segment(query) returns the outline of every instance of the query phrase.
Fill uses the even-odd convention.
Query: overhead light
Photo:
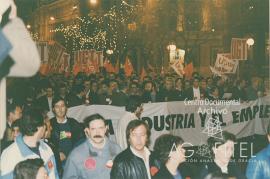
[[[254,39],[252,38],[248,38],[246,42],[248,46],[250,46],[254,45]]]
[[[54,21],[55,19],[52,15],[50,18],[51,21]]]
[[[97,0],[89,0],[90,4],[92,5],[96,5],[97,4]]]
[[[211,31],[214,32],[215,32],[215,28],[212,28]]]
[[[32,26],[28,24],[26,25],[27,29],[30,29],[31,27]]]
[[[105,52],[109,55],[113,54],[113,50],[109,49]]]

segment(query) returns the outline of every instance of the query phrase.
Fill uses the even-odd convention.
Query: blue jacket
[[[249,160],[246,172],[246,175],[248,179],[269,179],[270,177],[270,144],[268,144],[268,146],[261,151],[254,157]]]
[[[1,156],[0,162],[1,162],[0,166],[1,172],[1,179],[13,179],[13,172],[15,167],[18,163],[27,159],[40,158],[44,161],[45,167],[48,173],[49,178],[52,179],[59,179],[56,167],[56,164],[54,156],[52,151],[48,145],[42,141],[39,142],[39,148],[40,156],[39,156],[30,150],[26,144],[24,143],[22,135],[19,135],[15,140],[15,142],[9,146],[9,147],[4,150]]]

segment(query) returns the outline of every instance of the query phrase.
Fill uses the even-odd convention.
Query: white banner
[[[215,134],[217,135],[225,130],[235,134],[239,138],[250,136],[254,134],[265,134],[266,128],[269,122],[270,112],[270,96],[247,103],[240,103],[237,101],[222,101],[222,103],[212,103],[209,101],[187,101],[177,102],[151,103],[144,104],[144,110],[141,119],[147,122],[151,130],[151,145],[152,147],[156,138],[165,133],[170,133],[181,136],[185,142],[188,142],[195,146],[206,142],[207,138]],[[69,107],[67,116],[74,118],[83,123],[83,119],[91,114],[98,113],[106,118],[109,126],[111,139],[115,140],[114,134],[118,121],[125,113],[124,107],[119,107],[104,105],[93,105],[87,106],[84,105],[70,108]]]
[[[175,50],[171,50],[169,54],[170,59],[170,63],[174,63],[174,61],[179,60],[185,61],[184,60],[185,52],[186,51],[181,49],[177,49]]]
[[[235,60],[231,58],[231,54],[229,53],[224,53],[222,54],[217,54],[217,56],[214,68],[222,74],[233,74],[235,73],[238,66],[238,60]]]
[[[184,62],[185,50],[177,49],[175,50],[170,52],[170,65],[179,76],[183,77],[184,73],[185,73],[184,70]]]
[[[231,43],[231,51],[232,59],[239,60],[247,60],[248,50],[248,44],[246,43],[247,39],[236,38],[232,38]]]
[[[99,71],[99,67],[103,65],[103,52],[101,51],[96,51],[92,49],[90,50],[85,50],[75,51],[74,54],[74,66],[78,66],[79,67],[79,71],[87,73],[87,74],[96,73]]]

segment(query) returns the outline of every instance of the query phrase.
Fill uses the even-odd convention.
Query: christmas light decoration
[[[128,4],[124,1],[122,1],[119,7],[115,6],[111,7],[108,12],[104,14],[99,16],[94,14],[89,15],[85,17],[79,17],[74,20],[71,25],[64,25],[62,24],[58,27],[50,31],[53,33],[60,33],[64,35],[65,41],[65,46],[68,46],[68,44],[72,44],[72,51],[84,49],[89,49],[104,50],[110,48],[112,51],[117,52],[123,48],[127,48],[127,32],[129,28],[128,24],[132,24],[132,31],[136,30],[136,24],[132,18],[137,7],[138,6],[132,6]]]

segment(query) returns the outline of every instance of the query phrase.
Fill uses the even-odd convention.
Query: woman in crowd
[[[202,176],[201,178],[205,177],[207,174],[216,172],[217,173],[227,174],[231,177],[235,177],[238,179],[246,179],[245,175],[241,172],[240,168],[237,166],[235,162],[231,161],[230,161],[233,155],[234,151],[234,143],[236,142],[236,138],[235,135],[225,131],[223,131],[221,136],[210,137],[207,141],[208,145],[210,148],[211,153],[212,157],[213,160],[212,160],[204,165],[204,169],[202,171]]]

